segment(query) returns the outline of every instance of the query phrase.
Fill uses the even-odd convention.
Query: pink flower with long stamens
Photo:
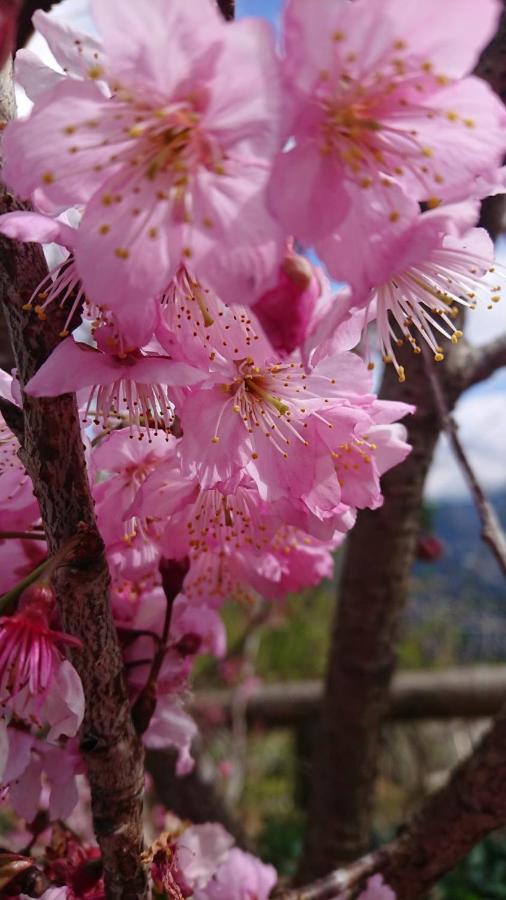
[[[285,9],[284,30],[285,139],[290,140],[274,166],[270,186],[271,206],[286,229],[314,247],[326,263],[326,247],[318,243],[337,231],[355,233],[353,215],[356,204],[365,204],[377,213],[361,222],[359,246],[371,236],[381,241],[396,233],[396,223],[414,213],[392,202],[392,185],[398,184],[411,200],[433,203],[486,195],[488,184],[496,182],[506,147],[506,118],[502,104],[485,83],[474,77],[466,77],[483,47],[494,34],[500,6],[495,0],[431,0],[422,4],[390,0],[376,0],[372,6],[365,0],[314,0],[289,0]]]
[[[200,284],[186,267],[182,266],[161,297],[160,321],[155,333],[160,344],[173,359],[186,361],[205,370],[219,370],[224,361],[235,359],[239,360],[258,352],[265,354],[271,352],[271,345],[259,334],[251,315],[251,310],[234,303],[231,307],[221,301],[216,294]]]
[[[63,258],[57,261],[34,291],[23,309],[33,310],[43,321],[55,302],[59,307],[68,307],[68,314],[60,336],[64,337],[68,335],[78,313],[85,313],[87,318],[93,318],[97,324],[107,324],[112,321],[119,327],[124,338],[138,344],[147,343],[155,329],[158,318],[158,303],[154,300],[145,299],[143,305],[125,307],[116,294],[110,294],[97,304],[92,304],[86,296],[80,273],[77,268],[74,253],[79,230],[66,222],[39,212],[17,211],[0,216],[0,233],[12,239],[23,242],[56,243],[66,252]]]
[[[82,647],[78,639],[50,627],[49,620],[52,609],[53,599],[48,589],[37,588],[30,599],[13,615],[0,617],[0,702],[19,717],[30,721],[49,722],[54,737],[60,734],[74,735],[79,727],[84,711],[84,701],[81,683],[75,670],[62,654],[61,647]]]
[[[100,479],[93,488],[93,492],[100,531],[108,547],[118,542],[131,540],[141,525],[136,517],[131,515],[131,506],[142,484],[151,473],[158,471],[157,467],[177,442],[172,435],[154,434],[150,442],[132,440],[129,429],[113,430],[91,453],[91,470],[100,475]]]
[[[183,461],[199,478],[204,488],[232,479],[243,466],[255,482],[262,497],[271,501],[284,497],[300,498],[324,480],[319,457],[326,452],[324,447],[321,452],[315,434],[319,427],[337,429],[337,424],[326,421],[326,412],[332,405],[340,407],[340,433],[347,434],[360,417],[367,417],[356,403],[354,407],[345,399],[348,394],[368,393],[369,383],[367,372],[360,359],[350,354],[341,354],[307,374],[303,363],[298,361],[274,362],[261,356],[228,363],[228,368],[202,384],[203,390],[193,391],[181,402],[179,412],[185,434],[181,447]],[[337,484],[335,488],[336,506],[339,494]],[[236,448],[233,454],[228,450],[230,446]]]
[[[152,298],[163,290],[182,262],[191,258],[192,269],[226,300],[256,295],[270,277],[282,251],[282,234],[265,207],[264,196],[271,161],[279,145],[278,122],[279,104],[278,67],[269,26],[257,19],[226,24],[208,0],[170,0],[146,0],[127,7],[117,0],[104,4],[93,0],[93,13],[103,38],[104,56],[88,67],[88,78],[70,76],[38,96],[29,119],[12,123],[5,134],[5,179],[24,197],[39,189],[54,205],[86,204],[76,246],[76,259],[88,296],[99,305],[108,296],[117,295],[125,307],[138,306],[140,297]],[[72,35],[64,36],[59,29],[52,47],[61,61],[72,51]],[[45,34],[50,35],[50,19],[45,18]]]
[[[480,303],[492,308],[500,299],[505,277],[501,267],[494,264],[494,248],[490,238],[484,229],[476,228],[466,229],[453,221],[449,212],[443,207],[418,217],[400,237],[389,256],[378,267],[376,286],[372,290],[355,293],[353,302],[358,306],[375,309],[378,338],[386,362],[393,362],[401,381],[405,378],[404,368],[396,360],[396,346],[408,341],[415,353],[420,353],[420,340],[425,341],[431,349],[437,362],[443,359],[444,349],[440,342],[442,338],[456,342],[462,335],[454,320],[460,307],[474,308]]]
[[[173,424],[173,405],[169,397],[169,386],[185,386],[197,383],[205,378],[205,374],[185,363],[173,361],[158,354],[146,353],[136,347],[125,347],[116,336],[113,328],[105,326],[94,334],[102,349],[96,349],[69,337],[61,343],[26,386],[26,392],[33,396],[56,396],[90,387],[85,415],[90,416],[107,430],[113,422],[127,424],[141,436],[145,430],[149,439],[160,430],[167,433]]]
[[[57,262],[35,289],[29,301],[25,304],[24,309],[28,310],[33,309],[41,319],[45,319],[47,310],[55,302],[62,307],[68,303],[69,311],[61,336],[68,336],[69,327],[76,313],[85,301],[85,295],[72,253],[77,232],[65,222],[38,212],[17,211],[0,216],[0,233],[14,240],[25,242],[36,242],[44,244],[55,243],[69,251],[67,257],[61,261]]]
[[[287,593],[317,583],[332,572],[333,563],[330,551],[340,542],[342,534],[322,542],[297,528],[283,524],[288,520],[311,526],[318,531],[322,524],[307,511],[305,516],[292,508],[293,504],[268,504],[260,497],[253,481],[243,474],[239,484],[199,490],[197,479],[188,479],[184,490],[184,476],[174,477],[172,464],[163,462],[144,482],[132,507],[140,517],[158,517],[160,521],[159,542],[165,556],[176,558],[189,557],[190,568],[184,582],[184,591],[192,603],[220,605],[229,597],[243,599],[253,596],[255,591],[267,597],[280,597]],[[334,474],[336,494],[331,502],[337,507],[327,529],[332,536],[339,521],[343,532],[353,524],[353,515],[346,519],[344,508],[339,503],[339,487]]]

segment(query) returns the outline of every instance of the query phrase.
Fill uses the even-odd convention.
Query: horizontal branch
[[[466,389],[489,378],[499,369],[506,366],[506,333],[482,346],[471,348],[463,388]]]
[[[471,719],[492,717],[500,709],[506,695],[506,666],[475,666],[450,668],[440,671],[408,671],[397,673],[392,682],[388,715],[391,720],[404,721],[423,719],[445,719],[456,718]],[[316,680],[275,683],[263,685],[246,702],[246,716],[249,724],[260,723],[268,727],[292,727],[303,721],[317,716],[323,695],[323,682]],[[231,720],[233,696],[229,689],[197,692],[192,711],[202,718],[220,709],[226,722]]]

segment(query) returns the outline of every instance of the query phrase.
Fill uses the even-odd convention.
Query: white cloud
[[[506,488],[506,379],[501,372],[493,380],[499,389],[481,390],[470,391],[459,403],[456,410],[455,418],[459,426],[459,435],[469,460],[483,488],[487,491],[492,491]],[[446,438],[442,437],[438,444],[433,465],[429,474],[426,492],[429,499],[446,498],[460,498],[470,494],[462,475],[460,469]]]

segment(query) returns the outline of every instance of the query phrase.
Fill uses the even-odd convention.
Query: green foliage
[[[506,833],[488,837],[473,849],[457,868],[447,875],[433,893],[433,900],[506,900]]]

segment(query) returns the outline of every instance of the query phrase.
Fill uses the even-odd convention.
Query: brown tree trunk
[[[421,358],[407,352],[404,362],[409,379],[400,386],[391,367],[386,370],[380,395],[385,399],[402,400],[416,404],[418,410],[407,422],[410,442],[414,448],[409,458],[383,478],[384,505],[380,510],[361,512],[347,543],[331,646],[319,734],[314,756],[313,787],[305,842],[297,877],[299,884],[329,872],[340,861],[352,860],[367,848],[382,725],[387,710],[390,682],[395,666],[395,649],[408,590],[409,574],[414,558],[425,481],[441,427]],[[444,361],[437,368],[450,411],[464,387],[491,374],[486,364],[480,373],[479,355],[464,344],[449,347]],[[488,81],[504,100],[506,89],[506,12],[503,12],[496,37],[482,54],[475,72]],[[504,197],[485,200],[480,224],[495,238],[504,226]],[[504,342],[500,342],[498,366],[504,358]]]
[[[384,505],[376,511],[362,510],[349,537],[339,587],[339,595],[314,761],[313,788],[306,839],[298,874],[298,882],[305,882],[325,874],[342,861],[352,860],[363,852],[367,845],[374,784],[377,772],[381,727],[388,708],[390,683],[396,660],[395,652],[400,621],[408,591],[408,581],[415,550],[425,480],[440,430],[439,421],[431,400],[421,358],[411,358],[407,361],[408,381],[400,386],[393,368],[386,369],[381,395],[390,399],[402,399],[417,405],[417,411],[407,421],[412,452],[405,462],[388,473],[383,480]]]
[[[103,855],[107,895],[112,900],[141,900],[147,896],[146,876],[140,861],[143,846],[142,827],[143,751],[132,724],[129,703],[123,676],[123,664],[109,601],[109,574],[102,541],[96,527],[92,502],[86,472],[79,418],[74,395],[67,394],[53,399],[35,399],[23,395],[22,459],[32,479],[40,506],[50,554],[62,550],[72,537],[80,535],[79,540],[55,572],[54,586],[64,629],[82,640],[83,649],[74,652],[72,660],[82,680],[86,703],[85,716],[81,733],[81,748],[87,767],[91,789],[94,827]],[[45,323],[22,308],[47,272],[42,250],[35,244],[16,244],[3,238],[0,242],[0,290],[21,386],[25,385],[56,346],[63,323],[58,310],[52,311]],[[4,191],[1,197],[1,212],[18,208],[15,200]],[[8,93],[8,89],[2,94],[4,112],[8,112]]]

